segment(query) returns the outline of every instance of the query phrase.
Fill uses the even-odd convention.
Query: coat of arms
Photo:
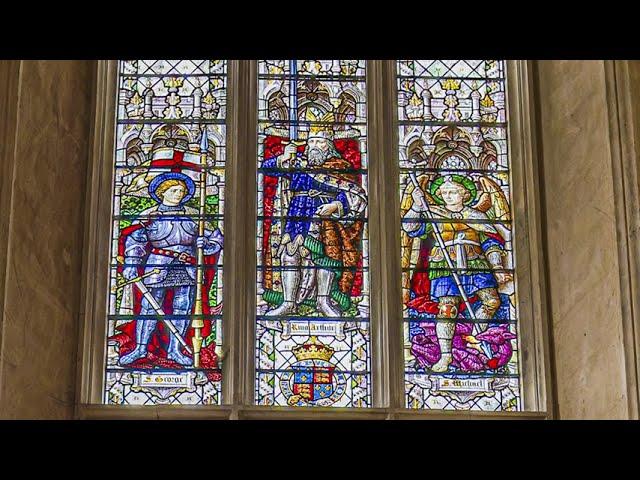
[[[292,349],[297,361],[292,365],[292,369],[283,375],[281,381],[281,388],[290,406],[331,406],[344,395],[346,387],[346,379],[344,373],[336,371],[336,366],[329,361],[334,353],[334,349],[318,341],[316,337],[312,336],[309,341]]]

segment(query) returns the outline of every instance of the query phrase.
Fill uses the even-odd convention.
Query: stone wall
[[[0,244],[3,270],[6,274],[2,296],[0,371],[0,418],[40,418],[59,419],[72,417],[76,380],[76,359],[84,213],[83,208],[89,152],[93,81],[95,62],[73,61],[2,62],[1,67],[12,86],[4,97],[16,102],[15,116],[6,108],[12,127],[5,129],[9,134],[6,144],[13,143],[12,148],[3,148],[3,172],[12,172],[12,177],[3,177],[2,216],[5,243]]]
[[[620,275],[621,266],[618,249],[616,202],[622,200],[622,194],[614,190],[612,143],[620,141],[611,134],[604,61],[537,61],[542,199],[547,252],[548,290],[552,328],[553,375],[556,392],[556,412],[559,418],[627,418],[632,414],[629,410],[623,334],[624,314]]]

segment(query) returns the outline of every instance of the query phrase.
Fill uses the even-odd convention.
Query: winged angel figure
[[[510,239],[510,231],[502,222],[509,222],[511,218],[507,198],[498,184],[488,176],[474,175],[425,173],[409,182],[404,192],[401,206],[403,221],[402,243],[403,297],[409,316],[416,320],[410,322],[411,351],[420,367],[436,372],[445,372],[453,368],[465,371],[493,370],[505,365],[512,356],[511,340],[516,337],[509,329],[512,307],[513,279],[505,246]]]

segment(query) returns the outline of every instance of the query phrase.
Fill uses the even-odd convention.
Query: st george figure
[[[205,236],[198,237],[198,224],[193,218],[199,211],[185,205],[194,195],[196,188],[192,179],[187,175],[177,172],[169,172],[157,176],[149,183],[149,194],[158,204],[144,211],[134,225],[139,227],[126,237],[124,254],[125,266],[122,273],[128,281],[140,276],[138,266],[145,267],[142,282],[158,305],[163,305],[168,292],[172,292],[172,309],[170,319],[164,320],[172,323],[175,328],[170,331],[166,358],[184,366],[193,365],[193,359],[183,353],[180,339],[184,338],[190,323],[196,289],[197,248],[204,248],[204,255],[215,255],[222,249],[223,236],[219,229],[205,231]],[[158,322],[158,311],[147,296],[143,296],[135,333],[136,346],[133,350],[120,358],[119,365],[127,365],[147,355],[147,347]]]

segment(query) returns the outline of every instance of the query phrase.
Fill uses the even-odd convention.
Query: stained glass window
[[[514,272],[513,235],[507,130],[505,62],[496,60],[400,60],[397,64],[401,214],[402,218],[401,246],[406,407],[418,409],[508,411],[521,409],[518,349],[518,318]]]
[[[146,405],[169,404],[219,404],[221,400],[221,367],[220,362],[222,303],[223,224],[225,173],[226,62],[221,60],[130,60],[119,62],[115,152],[113,174],[112,229],[104,397],[104,403]]]
[[[257,278],[256,347],[256,401],[257,405],[365,407],[371,404],[367,207],[367,181],[365,60],[273,60],[259,62],[258,118],[259,122]]]

